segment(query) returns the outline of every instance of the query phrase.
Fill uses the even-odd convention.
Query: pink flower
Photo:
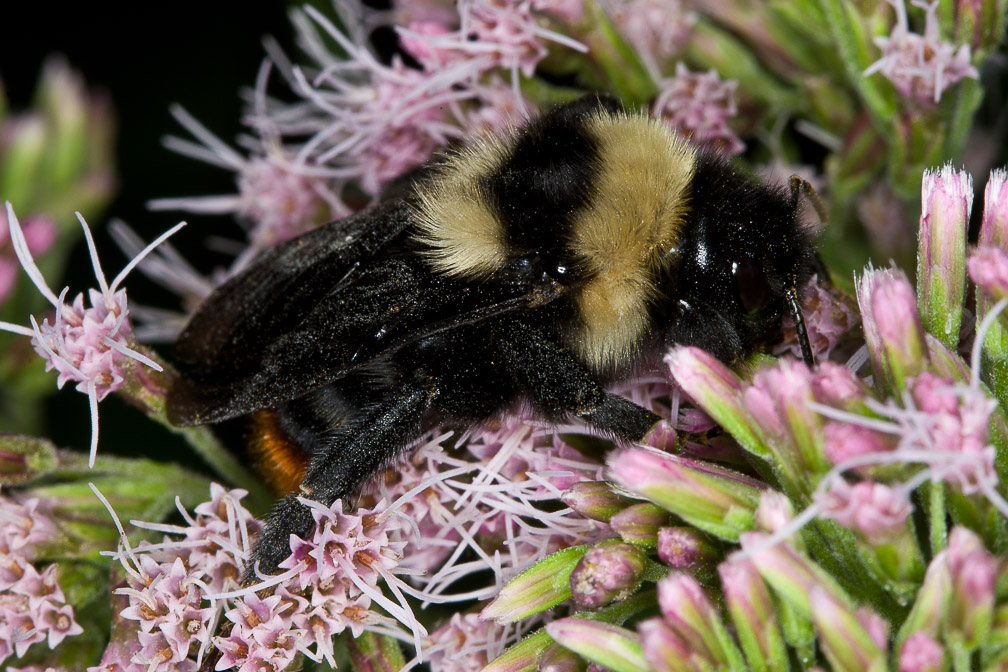
[[[651,109],[655,116],[663,119],[681,135],[700,145],[714,148],[726,154],[732,155],[741,153],[746,146],[729,127],[728,120],[737,114],[734,93],[738,83],[731,81],[723,81],[713,70],[707,73],[693,73],[683,63],[678,62],[674,78],[659,81],[660,90]]]
[[[692,11],[688,11],[681,0],[609,0],[602,3],[612,20],[629,44],[634,47],[653,75],[657,77],[666,63],[684,48],[697,17]]]
[[[774,490],[766,490],[761,496],[756,512],[756,522],[759,529],[771,533],[775,533],[786,528],[794,518],[794,509],[789,499],[781,492]]]
[[[821,286],[818,276],[814,276],[803,292],[802,304],[809,339],[813,352],[818,362],[828,358],[830,353],[844,342],[859,323],[859,317],[854,309],[838,297],[841,296],[830,288]],[[773,353],[777,355],[788,353],[800,359],[802,355],[792,317],[789,315],[784,317],[782,325],[783,341],[774,346]]]
[[[860,456],[889,451],[896,447],[896,440],[890,435],[885,434],[874,429],[849,423],[837,422],[828,422],[825,427],[824,434],[824,453],[833,465],[843,464]]]
[[[857,532],[872,544],[879,544],[889,542],[906,532],[906,520],[912,509],[906,492],[877,482],[862,481],[852,485],[842,478],[836,478],[830,485],[820,500],[823,515],[830,517],[840,524]]]
[[[91,404],[92,434],[89,464],[93,465],[97,447],[97,403],[111,392],[120,388],[123,382],[122,366],[132,359],[158,371],[163,370],[156,362],[133,349],[132,327],[128,318],[125,289],[117,289],[127,275],[149,252],[184,225],[180,223],[161,236],[127,264],[111,284],[107,283],[99,262],[89,228],[81,215],[77,214],[83,228],[100,290],[89,290],[90,307],[85,307],[83,294],[79,294],[71,306],[65,303],[67,288],[58,296],[48,287],[30,252],[27,241],[12,207],[8,201],[7,216],[12,244],[19,261],[33,283],[55,308],[54,322],[50,324],[47,317],[39,326],[34,316],[30,317],[32,329],[0,321],[0,328],[31,337],[33,347],[46,361],[46,370],[58,370],[57,384],[61,388],[69,381],[77,382],[77,390],[87,394]]]
[[[988,440],[990,416],[997,403],[988,397],[977,387],[963,387],[926,372],[917,378],[912,387],[912,396],[922,414],[914,416],[928,433],[927,438],[928,446],[935,454],[931,465],[941,477],[952,482],[966,493],[978,492],[997,480],[993,465],[994,451]]]
[[[966,243],[973,198],[972,176],[947,164],[939,170],[929,170],[924,172],[921,197],[922,211],[920,220],[917,291],[921,315],[926,329],[952,350],[958,345],[965,293]]]
[[[154,210],[180,210],[198,213],[233,214],[246,224],[251,245],[250,250],[236,261],[234,271],[243,266],[251,256],[310,230],[329,220],[344,216],[351,211],[339,198],[330,177],[308,166],[282,148],[276,130],[266,121],[257,122],[261,132],[260,143],[252,149],[248,158],[230,147],[179,106],[173,106],[170,110],[178,122],[203,144],[197,144],[171,136],[166,142],[168,147],[182,154],[235,172],[238,194],[155,199],[148,204]],[[262,81],[257,86],[264,87],[266,82]]]
[[[409,24],[408,28],[399,30],[405,50],[420,62],[426,72],[455,71],[462,75],[465,88],[478,88],[485,75],[495,70],[503,70],[510,73],[513,98],[521,104],[518,76],[532,77],[538,64],[548,53],[546,42],[552,42],[583,52],[587,47],[569,37],[544,27],[537,11],[555,14],[569,13],[571,8],[546,0],[465,0],[459,3],[459,27],[451,31],[443,21],[423,21]],[[568,0],[567,4],[578,1]]]
[[[401,48],[419,63],[426,70],[432,70],[443,67],[451,61],[455,55],[455,51],[451,47],[445,48],[439,47],[436,38],[452,35],[453,30],[444,24],[434,21],[424,20],[410,22],[406,27],[397,29]]]
[[[991,171],[984,195],[984,205],[978,243],[981,248],[985,246],[995,246],[1004,249],[1008,248],[1008,172],[1004,169],[996,169]]]
[[[75,621],[72,607],[66,603],[64,595],[57,581],[57,565],[50,565],[40,573],[22,556],[16,552],[0,553],[0,663],[13,654],[21,659],[32,645],[45,641],[51,650],[67,637],[83,633],[83,628]]]
[[[969,275],[976,285],[994,299],[999,300],[1008,297],[1008,252],[998,247],[984,246],[979,248],[973,253],[968,262],[968,269]]]
[[[819,364],[813,373],[812,384],[813,394],[817,402],[841,409],[847,409],[862,403],[868,396],[868,388],[849,367],[826,361]]]
[[[866,344],[871,361],[877,387],[883,384],[893,393],[902,390],[908,378],[920,372],[927,360],[927,353],[925,332],[917,306],[917,294],[904,273],[896,269],[877,270],[869,266],[857,286],[857,295],[860,308]]]
[[[913,634],[905,640],[899,654],[899,672],[938,672],[944,668],[944,649],[940,644],[923,632],[918,632]]]
[[[923,35],[910,32],[904,0],[888,0],[896,12],[897,20],[890,35],[875,38],[876,45],[881,49],[883,55],[863,72],[866,77],[877,72],[883,73],[893,84],[901,95],[921,103],[938,103],[945,90],[964,78],[978,78],[978,72],[971,64],[971,47],[965,44],[958,47],[940,39],[938,20],[936,16],[937,0],[931,3],[913,0],[912,5],[926,9],[926,23]]]
[[[290,610],[279,595],[275,594],[263,599],[252,593],[235,602],[234,608],[226,612],[225,617],[234,624],[227,638],[216,638],[215,643],[223,654],[218,664],[220,668],[236,667],[249,670],[262,669],[283,670],[292,662],[297,652],[297,641],[305,635],[305,631],[291,627]]]
[[[432,672],[468,672],[481,669],[503,651],[505,640],[502,636],[504,628],[489,620],[481,620],[476,613],[463,613],[455,612],[447,624],[430,633],[431,653],[428,661]]]
[[[58,534],[56,527],[50,518],[39,510],[40,499],[31,498],[22,503],[7,497],[0,496],[0,553],[15,553],[27,559],[32,559],[37,546],[44,543]]]

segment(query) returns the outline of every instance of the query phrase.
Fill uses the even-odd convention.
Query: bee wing
[[[192,320],[178,343],[187,360],[196,362],[175,382],[167,400],[172,423],[185,425],[215,422],[243,415],[299,397],[364,368],[375,366],[400,348],[438,332],[548,300],[542,287],[535,288],[519,283],[483,283],[477,286],[445,282],[426,269],[418,259],[376,254],[368,246],[357,247],[353,255],[341,246],[330,247],[327,254],[319,254],[319,241],[329,242],[335,235],[333,231],[324,237],[314,237],[297,247],[291,245],[255,265],[215,294]],[[298,270],[274,268],[277,263],[296,265]],[[365,225],[387,226],[386,222],[366,221]],[[385,238],[390,241],[404,226]]]
[[[222,376],[257,365],[264,346],[289,329],[292,322],[299,322],[312,306],[338,286],[358,263],[371,257],[408,226],[410,219],[409,207],[400,200],[384,203],[308,233],[264,253],[255,263],[220,287],[201,305],[175,343],[174,354],[182,365],[198,366],[207,375],[218,374]]]

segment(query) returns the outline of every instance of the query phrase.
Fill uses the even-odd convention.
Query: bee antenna
[[[785,294],[795,327],[796,334],[801,350],[803,358],[807,366],[811,368],[815,368],[815,363],[804,317],[800,305],[796,283],[795,283],[785,289]]]
[[[804,197],[812,206],[820,220],[824,225],[828,220],[828,209],[822,198],[810,182],[797,175],[792,175],[789,179],[789,187],[794,205],[797,209],[799,198]]]

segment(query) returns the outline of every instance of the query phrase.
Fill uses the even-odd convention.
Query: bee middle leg
[[[606,391],[571,353],[540,330],[525,322],[515,321],[504,327],[498,335],[498,348],[509,365],[516,386],[524,391],[535,408],[548,419],[556,421],[575,415],[615,438],[631,442],[641,440],[661,418],[655,414],[618,395]]]

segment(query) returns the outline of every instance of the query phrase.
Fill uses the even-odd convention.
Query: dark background
[[[109,96],[116,116],[118,190],[106,213],[83,213],[94,232],[105,272],[111,279],[127,260],[104,231],[109,219],[122,218],[148,241],[184,218],[190,223],[173,241],[205,273],[214,264],[213,258],[199,255],[205,237],[219,235],[241,239],[241,231],[226,217],[195,216],[188,213],[148,212],[145,202],[158,197],[235,193],[233,174],[175,154],[161,146],[166,133],[189,137],[168,112],[169,105],[176,101],[225,141],[232,143],[240,128],[241,88],[251,86],[265,53],[261,39],[272,34],[290,54],[293,40],[285,2],[231,2],[182,0],[169,3],[125,2],[97,3],[16,3],[4,11],[4,27],[0,41],[0,72],[13,112],[29,106],[42,63],[50,55],[61,54],[86,81],[88,88]],[[182,442],[112,395],[100,404],[100,452],[143,455],[157,459],[192,460]],[[86,397],[67,386],[48,403],[46,435],[60,446],[86,450],[89,439],[89,413]],[[83,242],[74,249],[65,279],[49,278],[53,287],[70,286],[72,295],[96,284]],[[126,282],[130,301],[175,308],[172,297],[135,271]]]

